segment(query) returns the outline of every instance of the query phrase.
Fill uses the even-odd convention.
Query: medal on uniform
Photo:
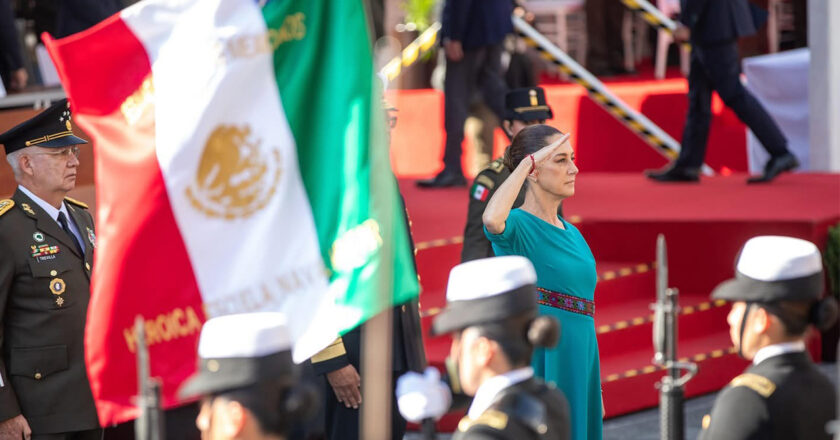
[[[93,230],[91,228],[87,227],[86,228],[88,236],[88,239],[93,248],[96,248],[96,237]]]
[[[22,203],[21,206],[22,209],[27,213],[32,216],[35,216],[36,214],[32,208],[26,203]]]
[[[35,241],[39,243],[43,242],[45,239],[45,238],[42,232],[38,231],[36,231],[32,236]]]
[[[49,286],[52,293],[57,296],[56,300],[56,304],[60,307],[63,305],[64,301],[63,297],[60,296],[65,292],[66,286],[65,282],[60,278],[55,278],[51,280]]]
[[[43,244],[41,245],[31,245],[31,256],[38,260],[54,259],[56,257],[45,258],[41,258],[44,257],[54,255],[60,252],[59,246],[55,245]]]

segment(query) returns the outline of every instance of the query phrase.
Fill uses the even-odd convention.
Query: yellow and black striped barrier
[[[679,153],[680,147],[679,143],[641,113],[629,107],[608,89],[603,83],[555,45],[532,27],[520,17],[513,16],[512,20],[519,35],[527,44],[539,52],[542,57],[556,65],[560,71],[570,78],[574,82],[586,88],[592,98],[601,105],[628,128],[635,133],[659,153],[669,159],[675,159]],[[712,169],[704,164],[703,169],[704,174],[713,174]]]
[[[636,317],[631,319],[625,320],[599,326],[596,330],[596,334],[602,334],[624,329],[648,323],[654,321],[654,314]],[[725,306],[727,303],[723,300],[716,300],[705,302],[692,306],[682,307],[679,312],[681,316]]]
[[[641,14],[642,18],[652,26],[656,28],[668,31],[673,33],[677,26],[675,22],[646,0],[620,0],[630,10]]]
[[[629,370],[622,373],[607,375],[601,382],[606,383],[616,381],[621,379],[630,378],[646,374],[650,374],[657,371],[666,370],[664,367],[656,365],[648,365],[648,366],[638,369]],[[681,358],[679,362],[701,362],[710,359],[714,359],[722,357],[726,355],[734,354],[738,351],[733,347],[725,349],[720,349],[705,353],[700,353],[690,357]]]
[[[417,62],[421,56],[433,48],[438,40],[439,33],[441,26],[440,22],[435,22],[412,42],[403,49],[400,56],[394,58],[387,63],[379,72],[391,82],[400,75],[403,69],[408,67]]]

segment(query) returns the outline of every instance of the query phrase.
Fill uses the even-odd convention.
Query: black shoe
[[[651,179],[661,182],[699,182],[699,169],[695,169],[680,167],[673,165],[660,170],[649,170],[645,172],[646,176]]]
[[[464,175],[443,171],[432,179],[418,180],[416,183],[418,187],[425,188],[463,187],[466,186],[466,180]]]
[[[785,154],[770,159],[766,165],[762,175],[748,178],[747,182],[748,184],[757,183],[764,183],[772,181],[776,177],[783,172],[793,170],[799,166],[799,162],[795,156],[790,153]]]

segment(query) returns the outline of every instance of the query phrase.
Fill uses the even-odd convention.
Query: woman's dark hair
[[[520,131],[513,139],[510,146],[506,149],[503,160],[506,167],[512,171],[529,155],[548,145],[548,138],[557,135],[562,135],[563,133],[555,128],[547,125],[539,125],[529,126]]]
[[[488,323],[476,326],[480,335],[496,341],[512,366],[517,367],[529,364],[535,347],[553,347],[559,340],[560,331],[559,324],[556,319],[548,316],[535,316],[531,312],[498,322]]]
[[[238,402],[253,414],[260,428],[264,433],[285,436],[289,435],[290,430],[314,416],[319,402],[318,394],[310,384],[304,383],[290,384],[288,378],[263,380],[253,385],[217,393],[212,396]]]
[[[785,333],[789,336],[800,336],[804,334],[810,324],[812,324],[820,330],[824,331],[831,327],[836,321],[838,316],[838,308],[837,301],[832,297],[826,297],[821,300],[812,302],[790,301],[781,301],[760,305],[766,310],[777,317],[781,321],[785,328]]]

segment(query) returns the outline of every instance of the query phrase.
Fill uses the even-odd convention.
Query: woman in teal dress
[[[567,136],[550,126],[536,125],[524,129],[514,138],[504,160],[512,172],[494,194],[486,207],[483,217],[485,232],[491,242],[496,255],[520,255],[529,258],[536,269],[540,313],[556,317],[561,322],[561,340],[554,349],[541,349],[535,352],[532,363],[536,374],[553,383],[564,392],[570,404],[572,440],[601,440],[603,409],[601,396],[599,355],[594,322],[594,293],[597,277],[594,258],[585,240],[577,229],[557,215],[557,209],[563,199],[574,195],[574,185],[578,170],[574,163],[574,153]],[[521,208],[510,210],[523,184],[527,185],[525,200]]]

